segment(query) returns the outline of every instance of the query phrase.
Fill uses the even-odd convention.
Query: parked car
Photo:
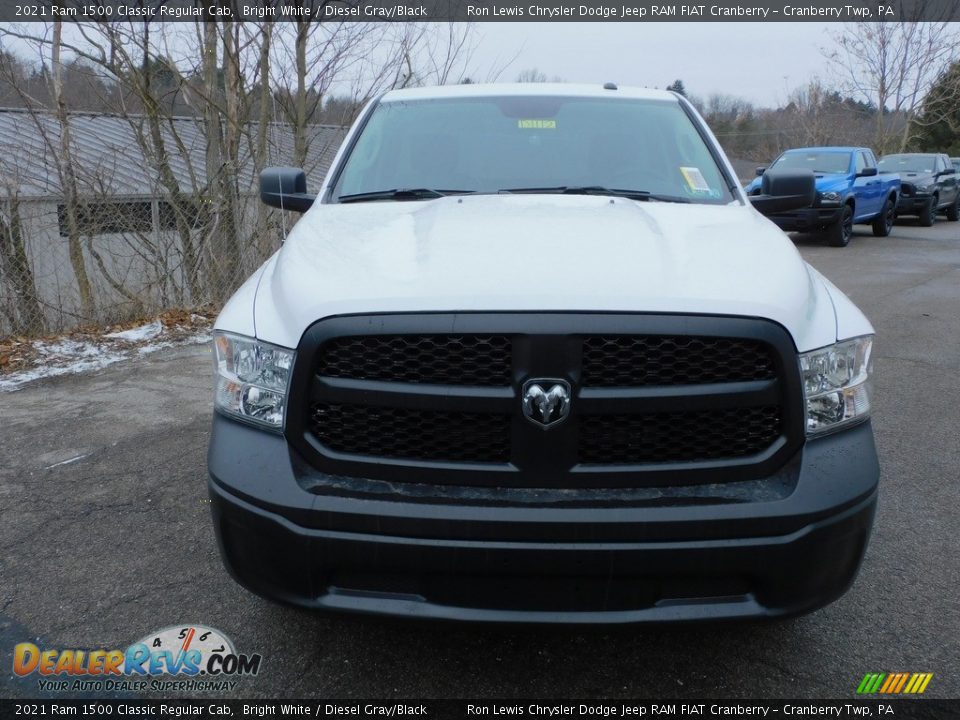
[[[803,260],[786,235],[759,213],[809,206],[815,194],[809,171],[768,171],[760,194],[748,199],[715,137],[687,99],[666,91],[552,84],[450,86],[391,91],[368,104],[352,127],[317,195],[308,194],[303,170],[273,167],[261,173],[261,197],[272,206],[305,212],[280,249],[226,304],[215,323],[215,408],[208,460],[213,519],[223,562],[239,583],[268,598],[311,608],[447,620],[600,623],[778,617],[810,611],[839,597],[854,580],[871,531],[879,472],[870,419],[873,327],[849,299]]]
[[[874,154],[869,148],[853,147],[813,147],[787,150],[770,165],[770,169],[808,169],[816,175],[817,196],[811,207],[772,215],[770,219],[786,231],[821,233],[830,245],[841,248],[849,244],[855,223],[870,223],[875,236],[884,237],[889,235],[893,225],[900,188],[900,180],[896,174],[879,172]],[[745,188],[749,194],[760,193],[760,178],[768,168],[757,168],[758,176]]]
[[[945,213],[948,220],[955,221],[960,220],[960,180],[947,155],[928,153],[889,154],[881,158],[878,165],[882,171],[898,173],[902,179],[901,191],[897,206],[897,216],[912,215],[918,216],[922,226],[933,226],[938,212]]]
[[[950,161],[955,170],[958,175],[960,175],[960,157],[950,157]]]

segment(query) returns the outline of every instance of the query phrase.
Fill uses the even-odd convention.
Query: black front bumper
[[[805,208],[795,211],[770,216],[769,219],[784,231],[793,232],[817,232],[840,221],[840,206],[823,208]]]
[[[897,215],[920,215],[930,204],[932,199],[932,195],[925,195],[921,194],[908,196],[901,194],[898,200],[896,209]]]
[[[447,489],[441,498],[410,484],[354,486],[350,479],[321,476],[307,468],[283,437],[254,429],[216,415],[209,452],[209,488],[217,538],[225,566],[239,583],[265,597],[311,608],[423,618],[505,622],[618,623],[778,617],[808,612],[834,600],[851,585],[866,547],[876,504],[879,471],[870,423],[808,442],[771,483],[752,481],[734,492],[729,484],[707,485],[675,497],[648,487],[635,497],[613,490],[605,503],[593,497],[585,504],[574,490],[527,491],[506,500],[492,493]]]

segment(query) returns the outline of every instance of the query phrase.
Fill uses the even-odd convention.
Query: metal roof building
[[[277,247],[282,236],[281,213],[261,205],[256,185],[259,168],[253,160],[258,126],[249,124],[241,131],[236,174],[239,204],[234,208],[229,252],[215,240],[225,212],[207,191],[206,162],[207,143],[200,117],[163,118],[161,132],[171,171],[186,202],[175,203],[163,182],[145,117],[72,112],[69,118],[72,171],[77,183],[78,204],[73,214],[66,213],[59,166],[61,127],[54,115],[20,109],[0,110],[0,335],[49,333],[87,324],[111,322],[167,308],[220,302]],[[346,128],[324,125],[309,126],[305,167],[311,187],[318,188],[346,133]],[[268,165],[293,165],[294,135],[289,125],[272,122],[266,130]],[[68,217],[75,218],[80,237],[70,237]]]
[[[81,193],[86,186],[97,195],[152,196],[161,190],[149,138],[149,130],[144,117],[86,113],[70,113],[71,150]],[[0,198],[14,192],[22,198],[58,197],[62,195],[56,158],[60,143],[60,125],[54,115],[19,109],[0,109],[0,172],[5,179],[6,187],[0,186]],[[177,117],[162,120],[162,135],[169,154],[170,165],[183,192],[188,193],[206,184],[205,169],[206,140],[200,118]],[[346,133],[346,127],[313,124],[308,131],[308,150],[305,168],[312,186],[318,187]],[[293,135],[290,125],[272,122],[266,132],[269,164],[290,164],[293,156]],[[256,124],[244,128],[240,147],[238,174],[241,187],[254,192],[257,172],[252,159],[252,144],[257,132]]]

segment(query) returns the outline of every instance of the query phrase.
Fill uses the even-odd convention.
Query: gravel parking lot
[[[205,455],[211,411],[211,367],[207,347],[189,347],[114,366],[93,375],[45,381],[0,397],[0,697],[38,696],[36,675],[22,681],[11,675],[12,646],[27,639],[45,647],[122,648],[153,630],[181,623],[200,623],[224,630],[241,652],[263,654],[261,675],[243,680],[233,694],[239,697],[690,697],[851,697],[865,672],[934,672],[927,696],[960,697],[960,551],[960,481],[960,224],[941,222],[929,229],[905,222],[889,238],[877,239],[861,227],[848,249],[827,248],[802,237],[795,238],[803,256],[845,290],[877,327],[875,426],[883,471],[880,508],[871,545],[856,585],[840,601],[810,616],[778,624],[639,629],[509,629],[417,624],[322,616],[270,604],[237,587],[222,568],[215,545],[206,500]]]

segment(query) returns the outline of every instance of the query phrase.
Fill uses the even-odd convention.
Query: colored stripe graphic
[[[857,689],[857,694],[871,694],[876,692],[878,687],[886,675],[882,673],[867,673],[864,677]]]
[[[856,694],[923,694],[933,677],[932,673],[905,673],[867,673],[861,681],[856,690]]]

